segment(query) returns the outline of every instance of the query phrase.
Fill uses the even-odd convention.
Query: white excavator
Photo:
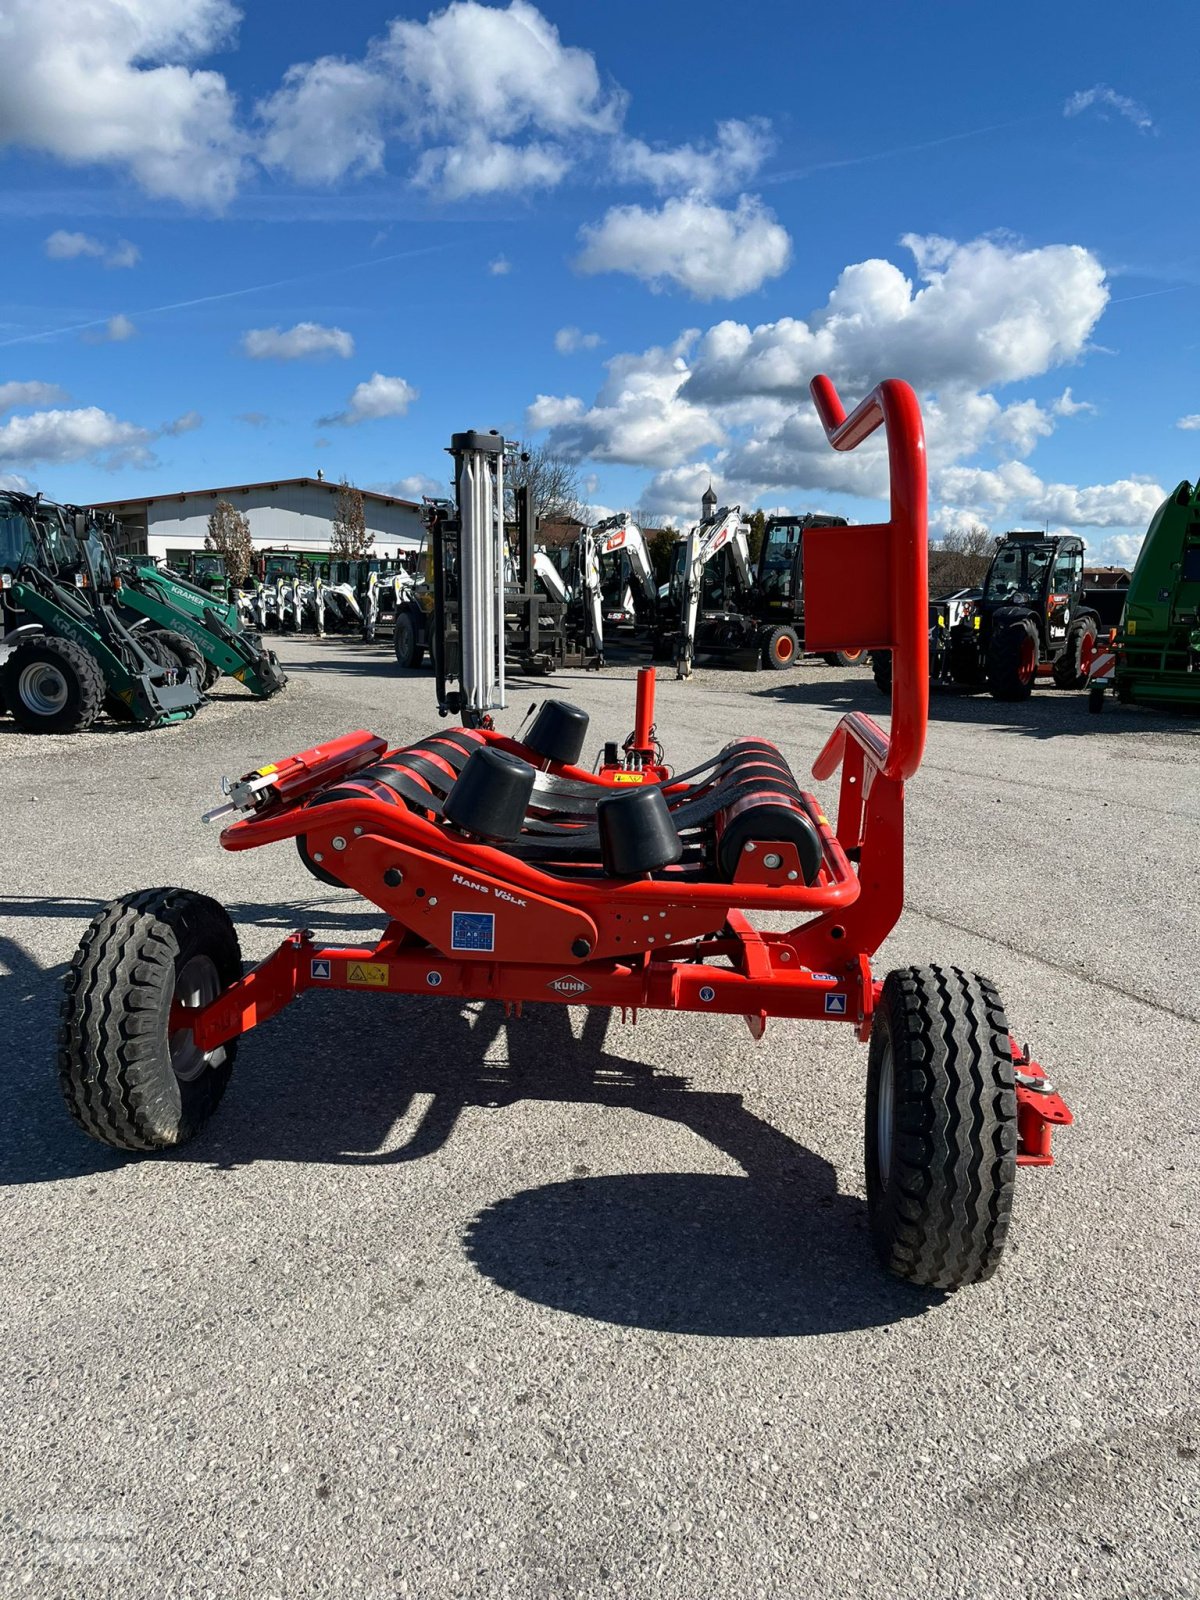
[[[705,594],[705,610],[728,611],[731,621],[739,616],[737,600],[751,589],[753,583],[749,554],[749,527],[739,506],[718,508],[691,528],[677,546],[674,555],[671,591],[680,601],[679,628],[673,644],[678,679],[691,677],[695,653],[697,624],[706,569],[723,552],[728,552],[728,565],[732,570],[734,584],[740,588],[740,595]],[[683,547],[682,557],[678,556],[679,544]]]

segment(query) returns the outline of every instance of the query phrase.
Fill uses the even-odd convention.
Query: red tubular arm
[[[808,529],[804,535],[805,647],[816,654],[836,649],[890,649],[893,667],[891,729],[883,771],[891,778],[906,779],[918,769],[924,748],[928,714],[927,474],[923,426],[917,398],[909,385],[895,378],[882,381],[848,416],[829,377],[818,374],[809,387],[830,444],[839,451],[853,450],[883,424],[887,440],[891,503],[888,523],[854,527]]]

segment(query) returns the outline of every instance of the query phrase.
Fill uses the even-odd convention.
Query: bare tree
[[[248,518],[227,501],[221,499],[208,519],[205,550],[219,552],[224,558],[227,577],[230,584],[236,587],[245,584],[251,570],[253,558],[253,546]]]
[[[515,491],[524,485],[529,491],[532,511],[535,517],[564,521],[583,522],[586,516],[576,465],[564,457],[551,452],[544,447],[522,444],[505,460],[505,487],[506,515],[509,520],[515,520]]]
[[[973,523],[947,531],[936,544],[931,544],[929,552],[929,584],[931,593],[936,594],[978,585],[986,574],[994,544],[994,537],[987,526]]]
[[[332,529],[330,549],[334,558],[361,559],[369,554],[374,542],[374,533],[366,529],[364,504],[361,490],[351,485],[343,476],[338,489],[336,514]]]

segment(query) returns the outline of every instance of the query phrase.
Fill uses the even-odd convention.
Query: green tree
[[[756,566],[761,551],[765,536],[767,517],[762,509],[757,509],[748,517],[749,529],[748,542],[750,561],[752,567]]]
[[[253,546],[248,518],[227,501],[221,500],[209,517],[205,542],[206,550],[218,552],[224,557],[227,577],[231,586],[239,587],[245,584],[250,574],[253,558]]]

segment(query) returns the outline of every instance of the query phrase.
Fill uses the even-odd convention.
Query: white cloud
[[[1192,431],[1200,430],[1200,414],[1189,414],[1178,419],[1175,425],[1179,430]]]
[[[259,103],[257,111],[266,129],[257,154],[267,168],[282,171],[300,183],[331,184],[341,179],[379,171],[383,166],[386,143],[381,123],[389,100],[386,80],[367,66],[331,56],[287,69],[280,89]]]
[[[476,196],[555,187],[569,170],[570,162],[559,146],[545,143],[514,144],[472,132],[460,144],[427,150],[417,162],[412,179],[420,186],[439,191],[446,199],[455,200]]]
[[[107,320],[101,329],[86,330],[82,336],[86,342],[95,344],[124,342],[136,336],[138,331],[136,325],[125,314],[118,314]]]
[[[419,391],[402,378],[386,376],[376,371],[369,380],[359,383],[351,395],[345,411],[318,419],[318,426],[341,425],[355,425],[364,421],[405,415],[411,403],[419,397]]]
[[[885,260],[847,266],[822,307],[806,320],[789,318],[753,327],[730,320],[683,333],[672,345],[612,358],[601,390],[591,405],[576,395],[538,395],[526,416],[529,428],[547,431],[548,447],[578,461],[617,462],[657,469],[641,499],[652,514],[691,521],[709,474],[724,501],[770,505],[799,492],[810,511],[832,492],[881,499],[887,494],[886,456],[881,437],[848,454],[830,451],[809,397],[808,382],[819,370],[831,373],[849,404],[881,377],[896,372],[914,381],[921,396],[937,525],[1006,517],[1086,528],[1144,528],[1163,492],[1148,476],[1080,486],[1041,476],[1016,456],[1030,454],[1052,434],[1060,420],[1094,409],[1067,389],[1046,403],[1018,394],[1003,404],[992,391],[1035,378],[1083,357],[1109,295],[1101,266],[1087,250],[1072,246],[1025,247],[1016,241],[992,238],[967,243],[911,237],[904,241],[919,266],[918,285]]]
[[[488,271],[491,275],[498,276],[508,275],[512,272],[511,262],[502,254],[491,260],[488,264]]]
[[[674,283],[700,300],[739,298],[785,271],[791,259],[791,242],[786,231],[757,197],[741,196],[735,209],[726,209],[694,195],[669,199],[656,211],[633,205],[612,207],[600,221],[582,228],[583,249],[574,266],[585,274],[624,272],[641,279],[657,290]]]
[[[1120,94],[1104,84],[1098,84],[1089,89],[1073,93],[1064,104],[1063,113],[1065,117],[1073,117],[1091,108],[1098,108],[1102,115],[1111,110],[1130,122],[1141,132],[1154,132],[1154,123],[1147,109],[1131,98]]]
[[[951,385],[977,388],[1029,378],[1080,356],[1109,297],[1102,265],[1088,250],[1078,246],[1024,247],[987,237],[963,245],[934,236],[906,235],[901,242],[913,254],[923,286],[914,291],[913,282],[888,260],[874,259],[845,267],[825,304],[806,321],[787,317],[752,329],[730,320],[710,329],[699,349],[689,395],[712,400],[736,394],[769,394],[794,400],[807,395],[809,378],[822,370],[852,390],[867,387],[883,370],[901,373],[920,390]]]
[[[153,459],[149,446],[153,435],[146,429],[121,420],[95,406],[70,410],[47,410],[12,418],[0,427],[0,464],[31,465],[38,462],[61,464],[89,460],[107,468],[147,464]]]
[[[1054,431],[1055,424],[1052,415],[1043,409],[1032,398],[1015,403],[1004,409],[996,419],[991,430],[993,437],[1006,444],[1019,456],[1024,457],[1031,453],[1040,439],[1050,436]]]
[[[252,359],[288,361],[330,355],[347,358],[354,354],[354,338],[342,329],[305,321],[286,330],[276,327],[247,330],[241,341],[243,353]]]
[[[8,381],[0,385],[0,414],[16,408],[56,405],[66,401],[70,397],[58,385],[35,381]]]
[[[45,239],[44,252],[49,259],[64,260],[88,257],[101,260],[108,268],[133,268],[140,258],[140,250],[130,241],[121,238],[111,245],[85,233],[56,230]]]
[[[1008,462],[994,469],[964,466],[948,468],[940,474],[935,487],[939,497],[948,506],[964,512],[986,511],[983,520],[1016,513],[1022,521],[1091,528],[1145,527],[1164,497],[1165,490],[1151,478],[1142,476],[1087,486],[1044,481],[1024,463]]]
[[[264,127],[263,154],[270,165],[304,181],[330,183],[347,174],[379,170],[392,137],[426,149],[415,170],[416,180],[452,198],[557,183],[568,169],[574,150],[589,139],[616,134],[623,116],[625,95],[603,82],[591,52],[562,44],[557,28],[526,0],[512,0],[508,7],[486,6],[474,0],[456,0],[423,22],[397,18],[357,63],[331,57],[290,68],[280,89],[256,107]]]
[[[35,494],[35,484],[22,474],[6,473],[0,473],[0,490],[23,494]]]
[[[239,16],[229,0],[92,0],[84,7],[72,0],[7,0],[2,26],[6,61],[20,67],[8,72],[0,109],[0,145],[24,146],[72,165],[105,164],[127,171],[146,192],[196,205],[222,206],[235,191],[243,166],[246,141],[235,125],[235,102],[222,75],[189,65],[229,42]]]
[[[162,435],[176,437],[195,430],[202,426],[203,422],[202,416],[194,410],[189,410],[177,418],[163,425],[160,431]]]
[[[601,335],[593,332],[584,332],[576,326],[564,326],[556,332],[554,342],[556,351],[564,356],[580,351],[597,348],[602,342]]]
[[[660,193],[681,192],[710,196],[736,189],[754,177],[774,145],[765,119],[757,118],[747,121],[732,119],[718,123],[716,142],[705,147],[691,144],[656,148],[637,138],[618,139],[612,151],[612,169],[620,180],[644,182]]]
[[[579,397],[569,396],[556,397],[539,394],[526,410],[525,425],[530,432],[537,432],[558,427],[582,416],[586,410],[585,403]]]
[[[1095,405],[1089,402],[1076,400],[1073,395],[1071,387],[1067,386],[1059,397],[1052,402],[1050,409],[1055,416],[1069,418],[1083,414],[1096,414],[1097,409]]]
[[[653,348],[640,355],[620,355],[606,363],[608,375],[594,405],[588,409],[580,398],[539,396],[527,413],[526,424],[534,432],[548,427],[550,449],[574,459],[585,458],[650,466],[666,465],[725,438],[724,426],[710,410],[690,404],[678,394],[690,375],[685,355],[697,335],[687,331],[671,347]]]
[[[377,492],[420,503],[423,497],[444,498],[451,492],[446,482],[441,482],[426,475],[418,473],[407,476],[394,482],[377,486]]]

